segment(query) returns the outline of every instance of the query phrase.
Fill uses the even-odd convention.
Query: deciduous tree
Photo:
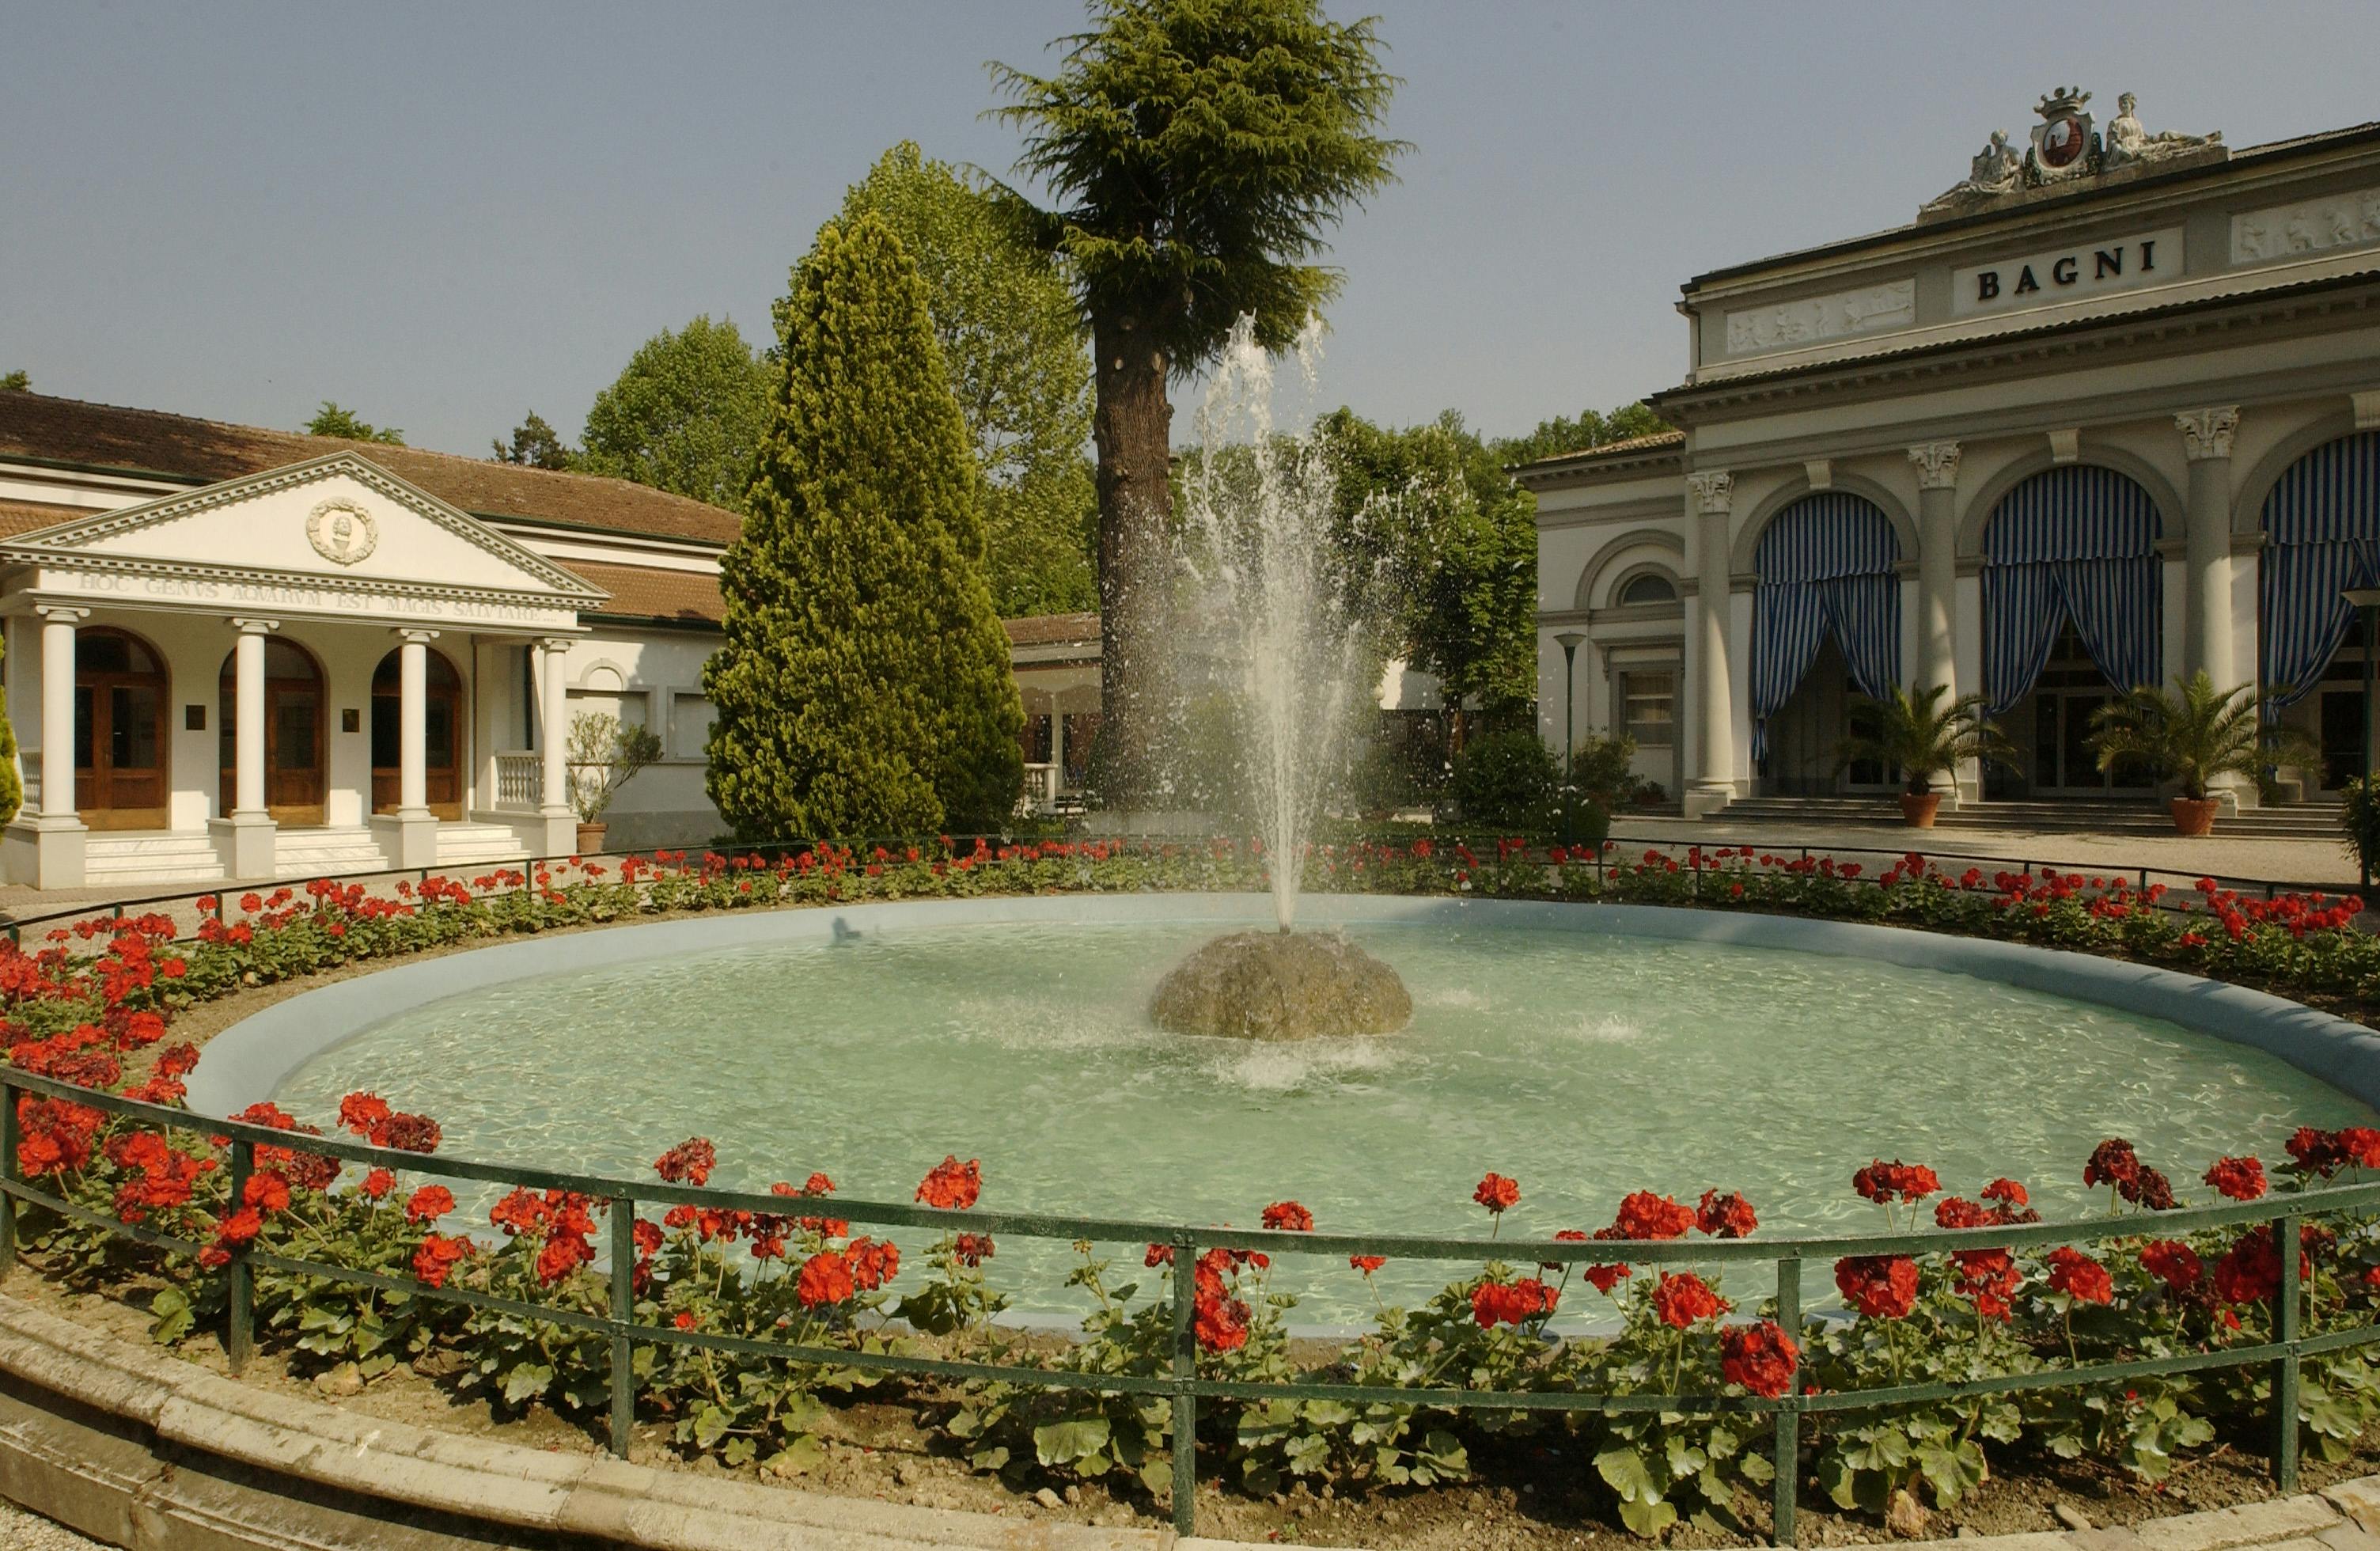
[[[1059,70],[1046,77],[995,64],[995,80],[1013,101],[1001,114],[1026,132],[1018,169],[1052,191],[1053,207],[1010,206],[1039,246],[1063,255],[1093,340],[1100,608],[1104,623],[1101,734],[1107,787],[1128,802],[1151,786],[1148,753],[1167,708],[1159,677],[1165,647],[1161,576],[1170,512],[1170,380],[1213,358],[1237,318],[1252,314],[1259,343],[1283,348],[1338,287],[1337,272],[1318,263],[1327,226],[1389,179],[1397,144],[1376,132],[1392,91],[1371,21],[1333,22],[1316,0],[1093,0],[1090,30],[1075,37]]]
[[[753,473],[753,457],[767,419],[771,372],[747,345],[731,320],[713,321],[698,315],[681,331],[662,331],[639,347],[615,381],[596,396],[583,429],[581,467],[687,496],[732,510],[740,508]]]
[[[395,427],[377,428],[364,421],[352,411],[331,400],[323,400],[317,413],[302,429],[306,434],[396,445],[405,445],[403,431]]]
[[[725,638],[703,674],[716,713],[709,747],[709,792],[727,822],[745,839],[908,835],[990,828],[1012,810],[1021,787],[1021,709],[1002,632],[984,581],[979,478],[937,345],[926,287],[898,238],[880,217],[828,226],[793,277],[783,356],[743,531],[722,563]]]

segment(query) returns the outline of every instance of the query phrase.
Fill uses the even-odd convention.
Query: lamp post
[[[1582,632],[1565,631],[1556,635],[1555,639],[1563,650],[1565,665],[1565,738],[1562,766],[1563,796],[1562,814],[1562,842],[1566,846],[1572,839],[1574,791],[1572,782],[1574,744],[1574,665],[1576,649],[1586,637]]]
[[[2342,598],[2358,611],[2361,624],[2362,665],[2362,704],[2360,757],[2361,773],[2367,786],[2373,774],[2372,743],[2373,739],[2375,643],[2374,636],[2375,617],[2380,615],[2380,588],[2346,588]],[[2359,835],[2357,846],[2360,864],[2360,888],[2368,896],[2372,882],[2371,862],[2364,854],[2363,837]]]

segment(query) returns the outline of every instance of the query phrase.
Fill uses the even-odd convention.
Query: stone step
[[[310,878],[386,870],[390,863],[384,851],[369,828],[285,830],[275,836],[275,871],[280,878]]]
[[[2068,802],[1985,802],[1940,811],[1936,828],[1954,830],[2007,830],[2139,835],[2171,835],[2171,817],[2162,803],[2118,803],[2083,800]],[[1897,800],[1861,797],[1778,798],[1740,799],[1714,817],[1717,824],[1897,827],[1901,821]],[[2338,837],[2338,810],[2329,805],[2253,809],[2219,816],[2215,832],[2232,839],[2325,840]]]
[[[85,848],[85,878],[91,885],[213,881],[225,877],[212,837],[203,831],[116,836],[98,833],[88,836]]]
[[[477,866],[524,861],[530,855],[527,846],[510,827],[497,824],[453,823],[441,825],[438,833],[437,865],[443,867]]]

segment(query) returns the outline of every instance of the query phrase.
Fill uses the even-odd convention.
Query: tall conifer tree
[[[966,430],[940,357],[924,285],[898,239],[879,217],[825,227],[810,255],[795,270],[786,309],[783,371],[775,387],[743,533],[722,562],[725,639],[704,671],[716,718],[708,749],[710,796],[743,839],[922,834],[992,828],[1011,811],[1021,785],[1021,707],[983,572],[985,539]]]

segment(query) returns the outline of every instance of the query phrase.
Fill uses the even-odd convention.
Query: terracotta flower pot
[[[2210,833],[2220,805],[2216,798],[2195,799],[2177,796],[2171,800],[2170,809],[2177,834],[2187,837],[2201,837]]]
[[[602,853],[608,826],[603,823],[589,823],[582,822],[577,825],[576,837],[577,853],[581,855],[593,855]]]
[[[1905,825],[1912,828],[1929,829],[1934,828],[1942,799],[1942,793],[1930,791],[1923,794],[1900,794],[1900,801]]]

